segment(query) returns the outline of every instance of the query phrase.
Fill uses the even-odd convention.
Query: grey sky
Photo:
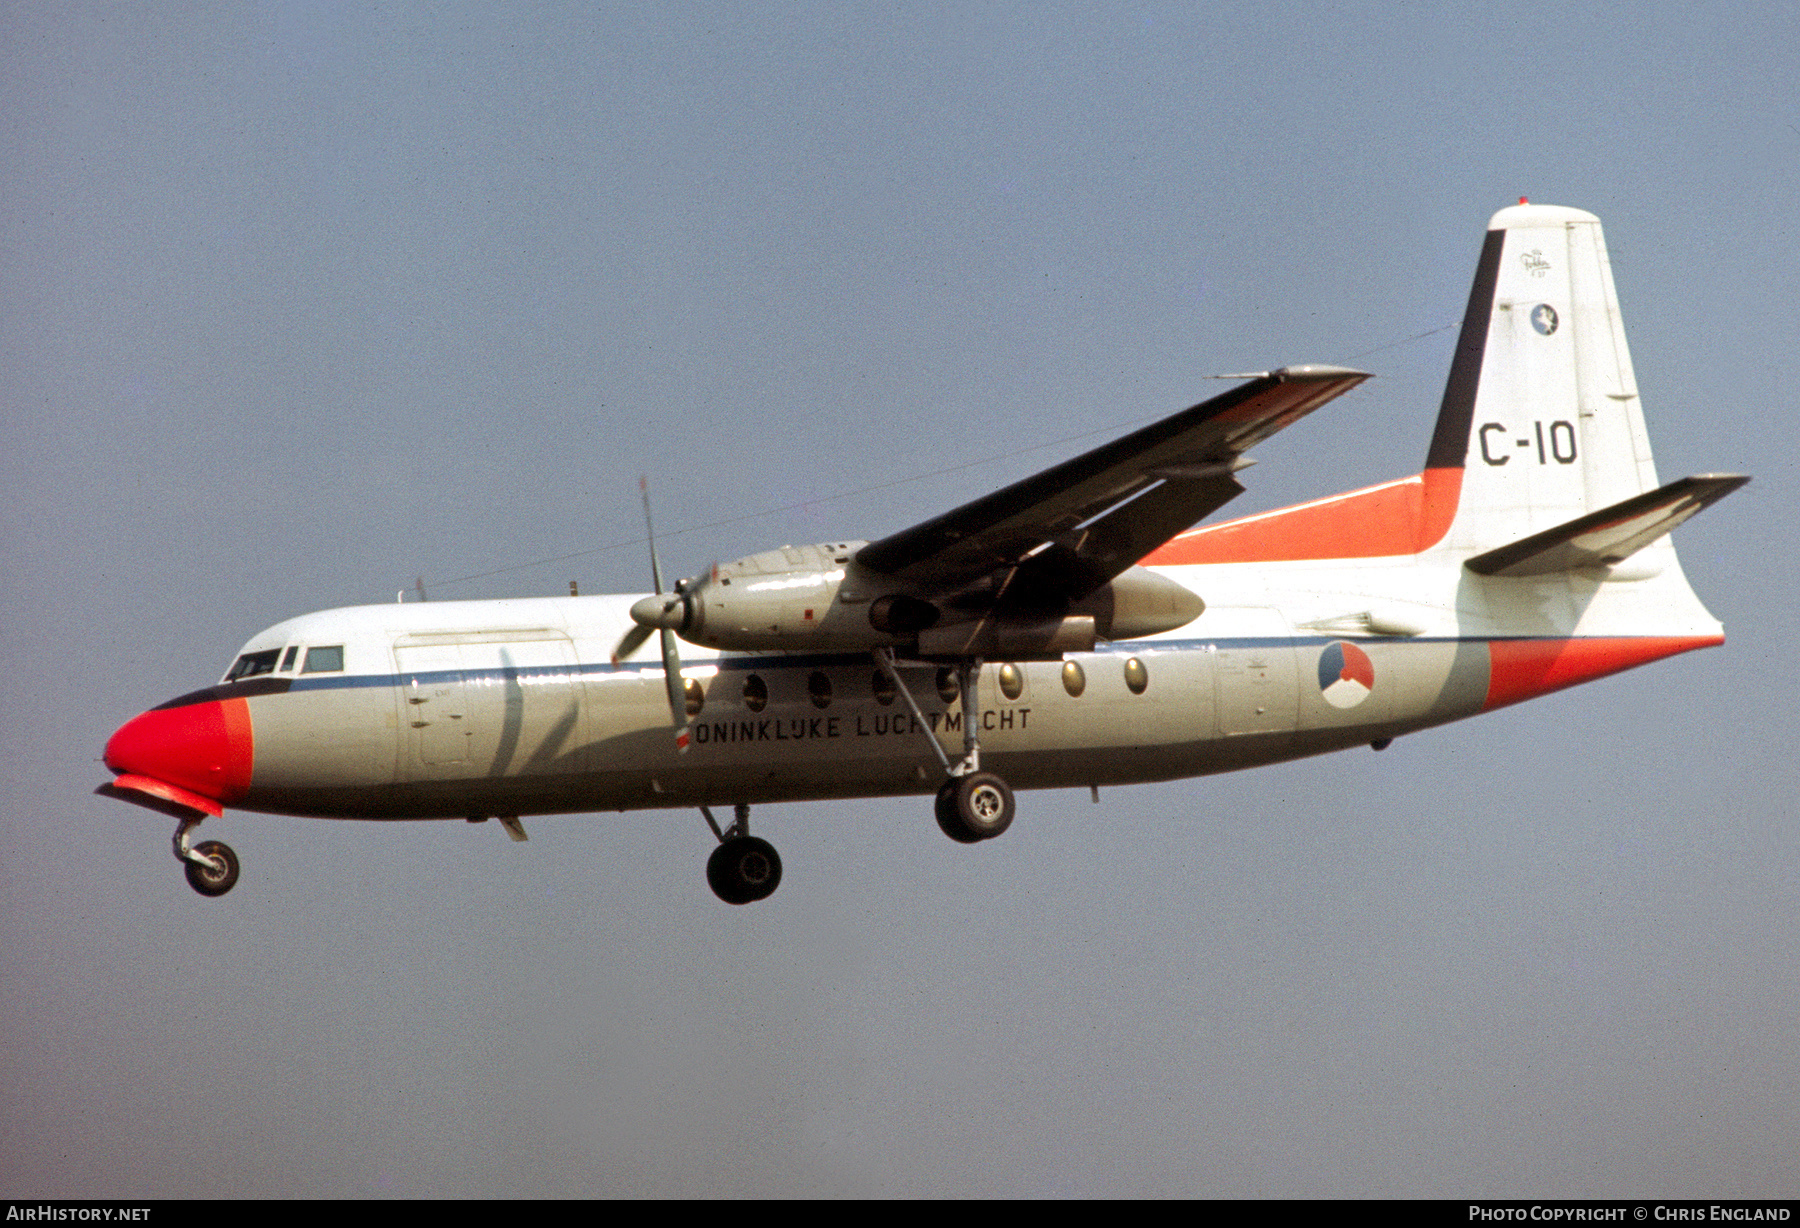
[[[7,6],[0,10],[0,276],[4,837],[0,897],[0,1192],[10,1196],[682,1194],[1794,1195],[1800,1183],[1797,769],[1786,656],[1794,633],[1797,78],[1791,5],[1195,6]],[[1380,377],[1260,449],[1237,514],[1414,472],[1423,456],[1454,330],[1392,345],[1459,319],[1488,214],[1524,195],[1603,217],[1661,473],[1749,471],[1757,481],[1675,537],[1729,644],[1367,753],[1173,785],[1025,796],[1007,839],[968,850],[942,838],[922,800],[759,808],[788,869],[768,904],[729,910],[704,887],[705,826],[687,812],[538,819],[517,847],[491,825],[341,823],[232,814],[209,827],[245,859],[237,892],[208,902],[182,883],[162,817],[92,796],[105,737],[139,709],[214,680],[250,633],[299,611],[388,599],[419,576],[443,598],[646,588],[635,477],[650,473],[673,569],[783,543],[885,534],[1091,445],[1028,448],[1174,410],[1219,390],[1210,373],[1351,360]],[[627,548],[445,583],[624,541]]]

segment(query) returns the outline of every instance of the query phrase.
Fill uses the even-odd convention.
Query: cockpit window
[[[343,660],[343,646],[312,647],[308,649],[301,673],[305,674],[342,671],[344,667]]]
[[[279,648],[240,655],[225,677],[226,683],[273,672],[281,651]]]
[[[280,665],[280,672],[288,672],[293,668],[299,648],[297,644],[287,648]]]

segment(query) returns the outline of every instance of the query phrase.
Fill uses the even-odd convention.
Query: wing
[[[1138,559],[1243,491],[1235,476],[1245,450],[1371,377],[1366,373],[1342,367],[1307,365],[1280,369],[957,509],[863,547],[855,558],[865,568],[896,576],[927,592],[950,592],[1002,568],[1018,568],[1008,589],[1041,600],[1078,600],[1134,565]]]

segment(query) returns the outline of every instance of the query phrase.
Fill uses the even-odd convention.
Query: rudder
[[[1491,219],[1428,458],[1427,475],[1461,469],[1456,515],[1442,544],[1456,550],[1479,550],[1542,531],[1656,488],[1657,481],[1601,226],[1594,214],[1567,207],[1522,204],[1501,210]]]

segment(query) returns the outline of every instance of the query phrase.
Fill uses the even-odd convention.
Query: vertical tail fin
[[[1628,578],[1613,565],[1643,550],[1648,553],[1631,574],[1646,575],[1676,567],[1667,531],[1748,479],[1707,474],[1659,489],[1601,226],[1596,217],[1578,209],[1522,204],[1496,212],[1489,224],[1425,468],[1419,475],[1183,533],[1144,559],[1150,565],[1268,562],[1401,556],[1443,551],[1471,564],[1478,574],[1513,576],[1584,567],[1611,569],[1612,578]]]
[[[1654,467],[1601,226],[1596,216],[1573,208],[1522,204],[1495,213],[1488,230],[1427,462],[1427,475],[1458,482],[1457,510],[1443,544],[1455,549],[1484,550],[1580,517],[1656,488]]]

